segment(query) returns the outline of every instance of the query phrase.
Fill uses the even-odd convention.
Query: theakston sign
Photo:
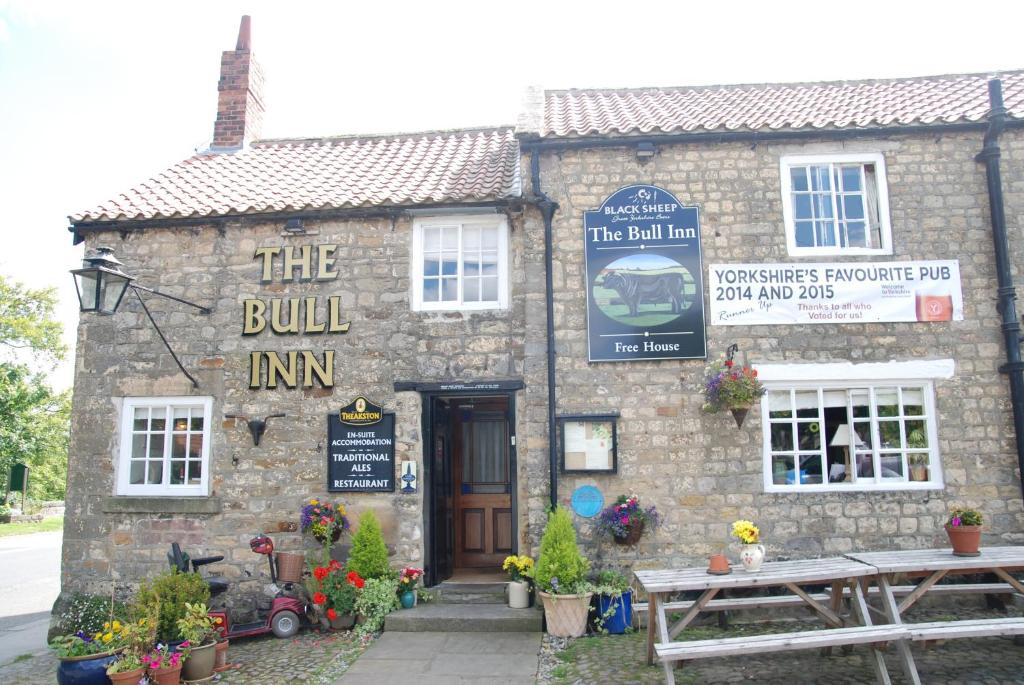
[[[590,361],[612,361],[701,358],[706,356],[700,229],[697,206],[685,206],[671,193],[656,186],[636,185],[620,189],[606,199],[599,209],[585,212],[584,223],[588,313],[588,348]]]
[[[963,300],[958,260],[854,263],[807,263],[723,264],[709,266],[711,314],[710,322],[715,325],[795,324],[881,322],[925,322],[963,320]]]

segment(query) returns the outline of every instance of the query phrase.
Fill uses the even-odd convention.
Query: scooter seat
[[[227,591],[230,582],[220,578],[213,578],[209,577],[205,579],[209,585],[211,597],[212,597]]]

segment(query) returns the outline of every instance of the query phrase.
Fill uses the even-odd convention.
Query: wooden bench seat
[[[923,641],[996,636],[1024,635],[1024,617],[973,619],[923,623],[903,624],[908,631],[912,641]]]
[[[765,635],[664,643],[655,645],[656,654],[661,661],[667,662],[694,659],[758,653],[790,651],[859,644],[875,644],[906,639],[910,636],[905,625],[876,625],[872,626],[855,626],[840,628]]]
[[[803,600],[793,595],[713,599],[704,607],[704,611],[716,611],[741,610],[790,606],[806,606]],[[955,584],[937,584],[928,589],[928,594],[1012,594],[1016,591],[1007,583],[959,583]],[[693,601],[665,602],[666,611],[686,611],[694,605]],[[916,585],[892,586],[893,594],[898,597],[910,594],[916,589]],[[830,602],[830,593],[822,592],[809,594],[814,599],[821,602]],[[648,602],[633,602],[633,610],[638,613],[648,612]],[[878,595],[879,589],[873,585],[868,591],[869,596]],[[847,599],[850,595],[849,588],[844,588],[843,596]]]

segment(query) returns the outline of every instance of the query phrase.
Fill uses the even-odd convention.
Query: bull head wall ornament
[[[269,419],[274,418],[282,418],[287,415],[283,413],[278,413],[269,415],[261,419],[257,418],[250,418],[244,415],[224,414],[225,418],[240,419],[246,422],[253,439],[254,446],[259,446],[261,438],[265,432]]]

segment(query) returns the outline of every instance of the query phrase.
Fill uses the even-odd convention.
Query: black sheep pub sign
[[[606,199],[599,209],[585,212],[584,221],[588,314],[588,348],[590,361],[613,361],[706,358],[706,345],[703,302],[702,262],[698,208],[684,205],[671,193],[653,185],[634,185],[620,189]]]

